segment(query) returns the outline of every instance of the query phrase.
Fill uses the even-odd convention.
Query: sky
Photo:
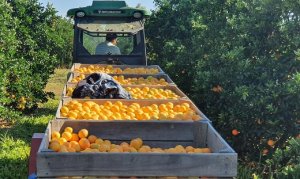
[[[68,10],[74,8],[83,7],[91,5],[93,0],[39,0],[39,2],[43,4],[45,7],[47,4],[48,3],[53,4],[53,7],[58,11],[58,15],[65,17]],[[153,0],[125,0],[128,5],[128,6],[133,7],[140,3],[141,5],[145,7],[149,10],[154,10],[155,8],[155,4],[154,6]]]

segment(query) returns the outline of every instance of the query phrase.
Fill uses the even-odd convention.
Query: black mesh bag
[[[84,80],[80,81],[74,90],[72,94],[72,98],[84,98],[88,97],[92,99],[106,99],[104,98],[113,99],[131,99],[131,97],[129,93],[117,82],[110,76],[104,73],[93,73],[85,78]]]

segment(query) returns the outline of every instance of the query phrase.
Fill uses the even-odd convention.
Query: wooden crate
[[[141,107],[153,104],[158,104],[156,105],[164,104],[168,102],[172,102],[174,105],[181,104],[185,102],[189,104],[191,109],[195,111],[197,115],[201,116],[202,120],[210,121],[197,107],[192,101],[188,99],[170,100],[147,100],[134,99],[130,100],[121,100],[124,105],[129,105],[133,103],[137,103],[140,104]],[[100,105],[104,104],[106,101],[110,101],[113,103],[119,101],[120,101],[120,99],[99,99],[76,99],[77,101],[82,102],[88,101],[92,101]],[[59,119],[68,119],[65,117],[61,116],[60,111],[61,107],[72,100],[72,98],[65,98],[60,101],[56,114],[56,118]],[[99,122],[104,122],[106,121],[96,120]],[[149,120],[152,121],[158,121],[156,120]],[[168,120],[171,122],[174,120]]]
[[[158,79],[165,79],[166,82],[170,85],[175,85],[175,84],[167,74],[150,75],[140,74],[123,74],[125,75],[121,74],[109,74],[112,76],[122,76],[120,75],[124,76],[125,80],[127,78],[140,78],[138,77],[146,78],[150,76],[151,76]],[[77,73],[71,72],[67,82],[70,83],[71,83],[72,79],[80,75],[80,73]]]
[[[157,65],[150,65],[146,66],[142,65],[110,65],[114,68],[119,68],[123,70],[127,68],[149,68],[147,69],[153,68],[158,69],[159,73],[157,74],[164,74],[164,71]],[[107,64],[88,64],[74,63],[71,68],[71,72],[75,72],[75,70],[80,68],[87,67],[91,65],[95,65],[105,67],[109,65]]]
[[[189,99],[178,87],[174,85],[164,86],[151,85],[147,85],[147,87],[152,88],[168,90],[170,90],[180,97],[181,98],[185,99]],[[67,83],[64,87],[62,95],[63,98],[70,98],[70,96],[67,96],[67,89],[68,87],[75,88],[77,84],[71,83]],[[123,85],[121,86],[125,88],[127,87],[138,88],[142,88],[146,86],[142,85]],[[147,100],[145,99],[139,99],[142,100]],[[165,100],[163,99],[157,99],[160,100]],[[108,99],[104,99],[102,100],[106,100]]]
[[[135,122],[135,123],[120,121],[116,121],[105,123],[90,121],[77,121],[55,120],[50,122],[45,132],[45,134],[37,154],[37,176],[40,178],[46,177],[71,176],[196,176],[219,177],[233,177],[237,175],[237,155],[233,149],[228,145],[216,131],[209,122],[176,122],[170,123],[161,121],[156,123],[150,122]],[[143,139],[145,145],[149,145],[152,147],[160,147],[165,148],[174,147],[177,145],[200,147],[209,147],[213,153],[185,154],[145,153],[57,153],[48,149],[49,142],[52,131],[61,131],[67,126],[72,127],[76,133],[83,128],[89,129],[89,134],[109,140],[117,144],[139,137]]]

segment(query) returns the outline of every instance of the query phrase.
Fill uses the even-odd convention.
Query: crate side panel
[[[107,154],[64,154],[59,156],[54,154],[50,155],[38,155],[38,177],[61,176],[140,176],[202,176],[225,177],[236,176],[235,166],[234,164],[235,158],[230,154],[222,154],[218,155],[214,154],[138,154],[116,154],[111,153]]]

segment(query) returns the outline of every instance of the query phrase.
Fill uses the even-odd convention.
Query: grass
[[[0,178],[10,179],[9,178],[15,179],[18,178],[28,178],[28,163],[29,159],[31,138],[34,133],[43,133],[46,129],[46,127],[49,121],[54,119],[64,85],[66,82],[68,70],[64,69],[57,69],[54,74],[49,81],[45,89],[47,91],[55,93],[55,99],[50,99],[46,104],[41,104],[37,110],[33,114],[29,115],[25,115],[13,123],[8,126],[6,125],[0,128]]]

